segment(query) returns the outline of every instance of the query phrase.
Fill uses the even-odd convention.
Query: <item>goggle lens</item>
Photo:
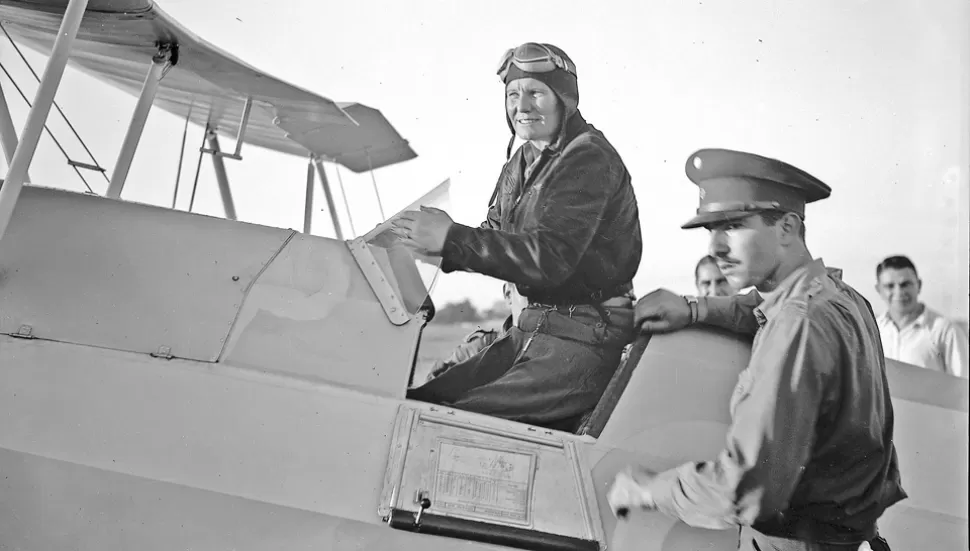
[[[521,70],[534,73],[543,73],[561,69],[576,75],[575,67],[545,46],[541,44],[529,42],[508,50],[502,57],[497,73],[503,81],[513,63]]]

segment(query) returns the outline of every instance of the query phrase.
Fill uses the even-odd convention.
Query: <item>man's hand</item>
[[[650,510],[655,508],[655,504],[648,487],[649,483],[657,476],[653,473],[642,469],[628,469],[617,474],[613,484],[607,495],[611,509],[616,517],[624,520],[628,518],[630,512],[634,509]]]
[[[422,206],[420,211],[407,211],[399,215],[392,223],[392,228],[395,234],[399,236],[403,244],[425,254],[440,255],[449,230],[454,222],[446,212],[436,208]]]
[[[635,306],[635,324],[641,326],[641,331],[653,333],[659,333],[679,330],[689,325],[691,314],[690,307],[683,296],[675,294],[665,289],[657,289],[641,298]]]

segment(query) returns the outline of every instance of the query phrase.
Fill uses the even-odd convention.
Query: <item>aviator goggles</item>
[[[577,76],[575,65],[542,44],[529,42],[507,51],[503,56],[497,73],[504,82],[512,64],[523,71],[533,73],[545,73],[560,69]]]

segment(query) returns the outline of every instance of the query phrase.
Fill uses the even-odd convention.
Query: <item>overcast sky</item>
[[[337,101],[355,101],[380,109],[419,154],[418,159],[374,173],[388,215],[447,178],[453,179],[452,215],[459,223],[478,225],[503,162],[509,133],[503,114],[503,88],[494,71],[503,50],[525,41],[548,41],[565,49],[578,65],[581,112],[614,143],[631,171],[639,202],[644,238],[644,259],[635,282],[638,295],[660,286],[691,293],[693,264],[706,250],[707,232],[678,229],[697,207],[697,190],[684,176],[684,163],[692,152],[702,147],[727,147],[779,158],[817,175],[834,189],[831,199],[807,207],[808,245],[814,254],[843,269],[845,279],[883,309],[873,289],[875,265],[888,254],[909,254],[920,269],[926,303],[948,315],[966,318],[970,309],[968,273],[970,262],[970,3],[960,0],[693,1],[532,2],[412,0],[405,2],[257,1],[171,0],[157,3],[188,29],[260,69]],[[245,149],[243,163],[227,161],[239,219],[267,225],[302,229],[305,160]],[[110,175],[135,100],[70,70],[56,99]],[[126,186],[124,199],[169,205],[175,181],[184,121],[154,109]],[[439,303],[468,296],[481,306],[501,297],[500,282],[460,273],[440,278],[434,296]],[[45,134],[30,173],[35,183],[83,191],[83,187]],[[380,222],[370,176],[341,172],[359,234]],[[178,208],[186,208],[202,130],[190,125]],[[196,211],[222,215],[210,162],[202,166]],[[2,46],[0,58],[32,99],[37,85],[7,43]],[[51,127],[75,159],[86,160],[83,150],[52,110]],[[19,129],[27,108],[4,76],[0,78]],[[319,203],[313,233],[332,235],[325,207]],[[108,183],[91,176],[92,187],[102,194]],[[32,52],[29,57],[40,73],[45,58]],[[337,188],[339,174],[328,164],[332,184]]]

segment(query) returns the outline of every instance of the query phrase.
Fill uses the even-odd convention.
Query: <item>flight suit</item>
[[[572,429],[597,403],[617,367],[623,348],[634,338],[632,280],[639,266],[642,247],[637,205],[629,173],[610,143],[576,111],[566,121],[558,141],[541,151],[527,141],[504,166],[485,222],[478,229],[453,223],[442,250],[442,271],[471,271],[516,284],[517,291],[530,302],[519,316],[518,324],[474,356],[456,364],[422,386],[408,390],[407,397],[553,428]]]

